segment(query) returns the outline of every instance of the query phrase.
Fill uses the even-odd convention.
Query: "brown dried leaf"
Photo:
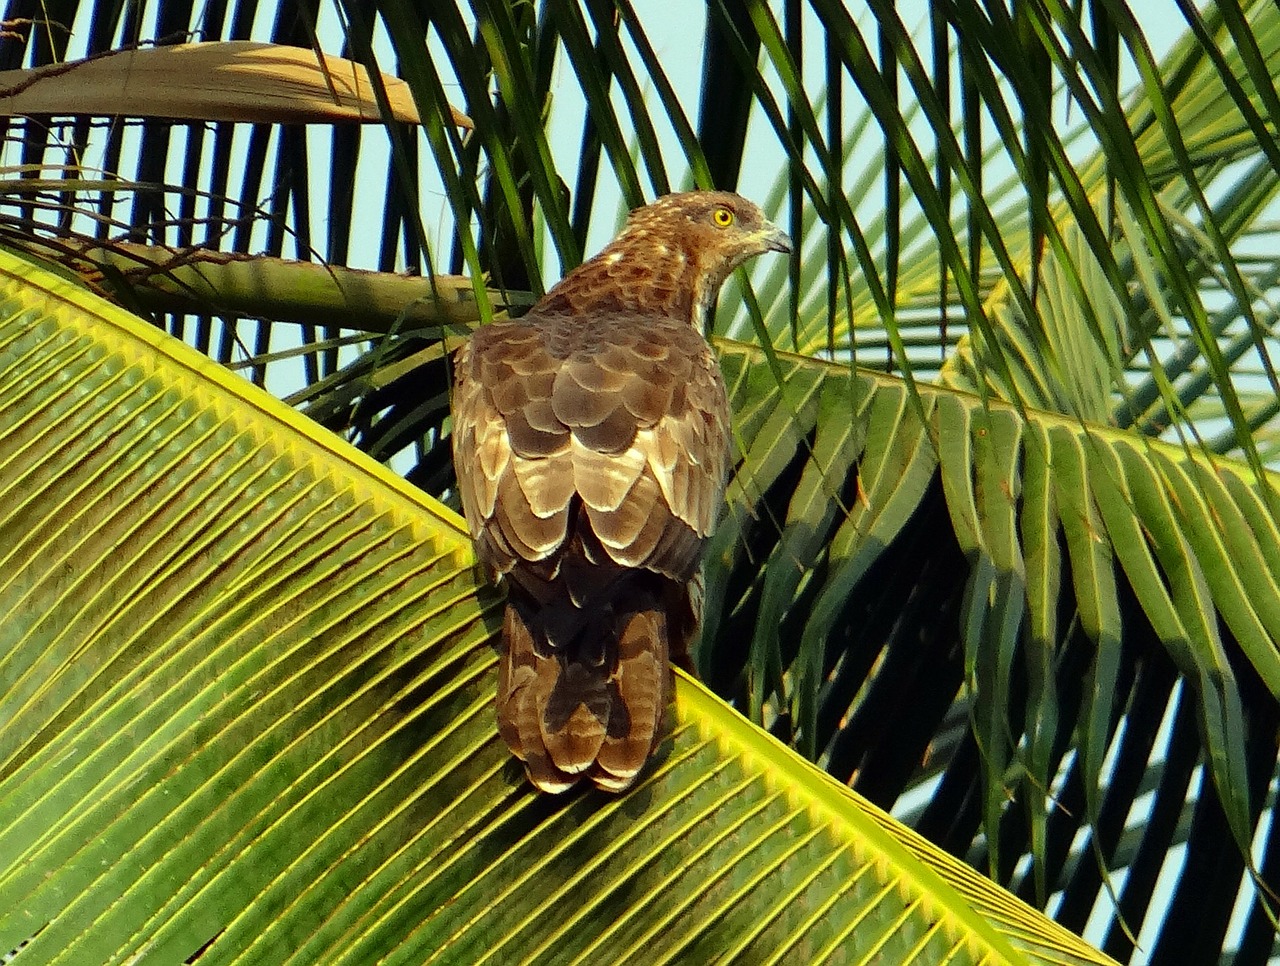
[[[315,51],[304,48],[244,41],[187,44],[124,50],[88,59],[25,70],[0,71],[0,116],[59,115],[154,117],[194,120],[284,123],[375,123],[382,120],[367,70],[357,62],[325,54],[322,62]],[[419,116],[407,83],[384,73],[382,77],[394,120],[418,124]],[[452,122],[467,129],[473,126],[468,116],[452,109]]]

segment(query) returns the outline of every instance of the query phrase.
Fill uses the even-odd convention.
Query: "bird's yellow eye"
[[[723,207],[718,207],[713,210],[712,217],[713,222],[717,227],[726,228],[733,224],[735,219],[734,214],[729,208]]]

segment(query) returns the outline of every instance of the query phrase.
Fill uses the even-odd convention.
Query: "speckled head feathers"
[[[767,220],[757,205],[736,193],[720,191],[692,191],[666,195],[632,212],[623,231],[613,244],[640,237],[661,237],[684,240],[686,247],[704,250],[715,261],[724,260],[730,263],[729,271],[756,255],[769,251],[791,252],[791,242],[787,235]]]
[[[600,311],[638,312],[681,318],[700,328],[706,310],[731,272],[749,259],[769,251],[791,252],[791,242],[787,235],[766,219],[757,205],[734,193],[717,191],[694,191],[666,195],[632,212],[622,232],[598,254],[567,275],[535,309],[533,313]]]

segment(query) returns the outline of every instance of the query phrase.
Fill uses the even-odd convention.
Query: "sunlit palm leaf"
[[[384,4],[384,23],[426,119],[426,140],[336,133],[322,165],[297,131],[189,129],[174,211],[207,227],[177,226],[156,195],[102,209],[141,236],[174,244],[199,235],[230,250],[312,252],[334,261],[467,272],[483,316],[483,269],[499,291],[520,277],[534,290],[612,230],[621,199],[714,176],[727,185],[755,173],[745,135],[778,145],[780,176],[771,204],[807,252],[801,264],[756,275],[764,325],[740,310],[750,293],[731,286],[722,299],[718,331],[839,359],[857,341],[859,363],[911,373],[908,384],[724,343],[725,369],[736,386],[743,464],[709,574],[714,600],[702,663],[714,684],[879,802],[898,805],[927,834],[1043,903],[1063,888],[1056,915],[1080,930],[1105,891],[1093,844],[1113,868],[1122,913],[1155,957],[1218,956],[1241,877],[1243,840],[1266,825],[1276,723],[1273,510],[1269,491],[1233,461],[1217,468],[1176,448],[1181,440],[1260,464],[1275,455],[1273,227],[1262,217],[1277,184],[1274,72],[1280,17],[1267,1],[1185,12],[1194,32],[1171,51],[1159,84],[1124,4],[1050,5],[930,4],[931,49],[886,1],[855,23],[846,4],[817,2],[808,21],[782,6],[710,4],[702,115],[690,119],[630,4],[548,4],[541,12],[478,0],[467,10],[435,10],[425,25],[413,4]],[[306,386],[286,390],[298,404],[384,459],[411,447],[411,479],[448,495],[447,368],[440,344],[397,334],[355,359],[336,330],[303,330]],[[215,357],[294,358],[298,347],[257,321],[212,325],[170,322]],[[581,169],[549,171],[539,120],[566,105],[581,136]],[[390,68],[368,5],[347,4],[346,53]],[[130,181],[157,182],[174,137],[167,125],[147,124]],[[443,240],[420,222],[418,201],[436,167],[451,215]],[[1169,851],[1186,842],[1188,858],[1167,917],[1154,884]],[[1243,944],[1258,960],[1275,940],[1250,886]],[[913,390],[938,370],[943,347],[970,332],[942,373],[979,397]],[[312,47],[313,10],[279,16],[272,38]],[[466,142],[438,119],[454,93],[481,126]],[[255,10],[248,4],[231,23],[212,11],[201,29],[244,37]],[[114,43],[115,8],[96,11],[87,49]],[[118,128],[108,133],[107,168],[134,154]],[[1138,64],[1140,91],[1121,101],[1120,61]],[[586,98],[547,100],[555,72]],[[1106,948],[1129,956],[1122,924],[1111,918]],[[154,22],[163,36],[189,26],[171,8]],[[30,125],[25,159],[40,160],[45,128]],[[1155,788],[1150,822],[1134,825],[1130,812]],[[35,62],[62,57],[63,36],[52,33]],[[792,59],[826,68],[801,87]],[[1108,423],[1173,441],[1153,448]],[[66,129],[79,150],[94,139],[86,124]],[[379,241],[351,254],[359,223]],[[371,181],[387,186],[361,205],[356,187]],[[1016,410],[983,407],[981,396],[1014,400]],[[1212,870],[1215,899],[1195,898]],[[231,156],[244,159],[243,175],[225,176]],[[652,138],[670,126],[677,151]],[[0,48],[16,67],[21,43]]]
[[[836,949],[870,950],[894,962],[1103,962],[1087,947],[840,787],[685,681],[672,737],[648,779],[629,796],[573,795],[558,799],[534,793],[496,735],[490,716],[496,664],[466,539],[456,520],[371,461],[143,323],[12,256],[1,256],[0,411],[4,416],[0,530],[7,553],[0,749],[0,945],[33,962],[127,959],[141,954],[171,961],[315,961],[548,960],[657,962],[725,953],[820,960]]]

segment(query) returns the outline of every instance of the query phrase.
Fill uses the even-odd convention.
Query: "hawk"
[[[499,731],[535,786],[547,792],[563,792],[585,778],[604,790],[621,791],[632,785],[657,742],[671,689],[671,661],[689,667],[688,651],[700,614],[700,555],[718,516],[730,463],[729,409],[722,377],[702,329],[709,308],[729,273],[748,259],[768,251],[790,252],[791,241],[748,200],[727,192],[698,191],[667,195],[631,214],[622,232],[600,252],[563,278],[521,319],[480,327],[455,358],[452,443],[459,491],[469,530],[489,577],[508,585],[496,710]]]

